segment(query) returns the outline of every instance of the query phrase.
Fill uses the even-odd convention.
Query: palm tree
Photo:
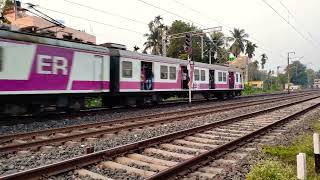
[[[240,29],[234,28],[234,30],[230,32],[232,36],[233,37],[229,37],[228,40],[233,42],[230,48],[231,54],[232,52],[234,56],[238,57],[242,51],[244,54],[245,48],[245,42],[249,41],[245,38],[248,38],[249,36],[245,31],[244,29]]]
[[[208,48],[210,49],[213,54],[217,54],[217,59],[214,59],[215,62],[224,63],[228,58],[228,54],[225,49],[224,47],[225,45],[225,37],[223,33],[221,32],[215,32],[210,35],[211,36],[211,40],[207,43]]]
[[[162,35],[166,28],[162,22],[163,18],[160,16],[156,16],[154,20],[151,21],[148,25],[150,33],[144,34],[144,37],[147,37],[147,41],[144,44],[145,47],[144,52],[146,52],[146,50],[151,49],[151,54],[157,55],[161,55],[163,54],[162,49]]]
[[[264,64],[265,66],[266,62],[268,59],[267,55],[264,53],[261,55],[261,68],[264,69]]]
[[[255,44],[249,41],[248,41],[246,45],[246,53],[244,54],[247,54],[250,60],[251,58],[252,60],[252,58],[255,54],[254,55],[255,50],[258,46]]]

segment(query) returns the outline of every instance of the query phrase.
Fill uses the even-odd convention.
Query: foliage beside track
[[[296,179],[296,155],[301,152],[306,153],[307,161],[307,173],[308,179],[318,179],[320,180],[320,176],[315,175],[314,169],[313,144],[312,135],[314,135],[310,132],[306,134],[296,138],[294,142],[289,146],[268,146],[264,147],[262,151],[265,156],[265,160],[257,165],[255,165],[247,176],[248,180],[263,180],[267,179],[271,180],[279,180]],[[320,122],[314,124],[314,131],[320,133]]]
[[[260,94],[269,93],[273,93],[281,91],[281,89],[279,87],[273,86],[269,89],[260,89],[254,88],[251,86],[247,84],[244,85],[244,90],[242,91],[242,95],[249,95]]]

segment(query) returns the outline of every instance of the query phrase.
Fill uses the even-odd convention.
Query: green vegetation
[[[296,178],[292,178],[295,176],[293,169],[278,161],[277,161],[268,160],[264,161],[258,165],[247,175],[247,179],[250,180],[290,180],[290,179],[294,180]]]
[[[281,88],[277,87],[278,86],[273,86],[270,88],[258,89],[251,86],[247,84],[245,84],[244,89],[242,92],[242,95],[249,95],[258,94],[269,93],[273,93],[281,91]]]
[[[102,107],[102,98],[89,98],[91,99],[86,99],[85,102],[85,107],[87,108],[91,108]]]
[[[291,145],[287,147],[283,146],[268,146],[264,147],[262,151],[266,157],[264,161],[259,164],[254,166],[250,173],[247,174],[247,179],[251,180],[255,179],[259,179],[263,180],[268,179],[283,180],[292,179],[296,179],[296,155],[302,152],[306,153],[307,159],[307,171],[308,179],[318,179],[320,180],[320,176],[316,176],[314,172],[313,144],[312,133],[308,133],[297,138]],[[320,132],[320,123],[316,123],[314,126],[315,132]]]

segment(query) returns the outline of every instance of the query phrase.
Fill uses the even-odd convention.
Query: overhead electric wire
[[[40,6],[38,6],[39,8],[49,11],[65,15],[76,18],[91,22],[98,24],[104,25],[107,26],[114,28],[123,30],[127,31],[141,35],[144,35],[144,33],[143,33],[126,28],[117,26],[94,20],[79,16],[74,15],[59,11],[47,8]]]
[[[220,21],[209,16],[205,14],[204,13],[197,10],[177,0],[175,0],[173,1],[180,5],[185,7],[190,10],[198,14],[214,21],[216,21],[216,22],[230,30],[234,29],[233,28]],[[262,48],[260,44],[259,47],[259,48],[265,51],[273,52],[269,49],[269,50],[263,47]],[[250,37],[252,39],[257,42],[257,43],[262,44],[261,41],[257,40],[256,38]],[[284,57],[284,56],[280,54],[280,57]]]
[[[304,34],[300,32],[300,31],[285,18],[272,6],[265,0],[262,0],[263,2],[264,3],[270,8],[283,20],[297,33],[305,40],[310,43],[315,47],[316,45],[314,43],[304,36]]]
[[[113,16],[122,18],[123,19],[137,23],[144,25],[148,25],[149,24],[138,20],[126,17],[119,14],[112,13],[105,10],[98,9],[93,7],[78,3],[79,2],[75,2],[68,0],[63,0],[63,1],[79,6],[83,7],[96,11],[106,14]]]
[[[199,25],[203,27],[208,27],[206,26],[205,26],[199,23],[195,22],[190,19],[186,18],[182,16],[180,16],[180,15],[165,9],[155,5],[147,2],[143,0],[136,0],[147,5],[163,11],[175,16],[179,17],[180,18],[193,23],[194,24],[195,24]]]
[[[279,2],[283,8],[284,7],[287,11],[288,13],[294,20],[298,25],[303,27],[298,21],[294,15],[285,4],[282,4],[284,3],[280,0],[279,1]],[[306,31],[312,41],[313,41],[317,44],[319,45],[317,41],[315,41],[313,37],[309,31]],[[289,19],[288,20],[289,22]]]

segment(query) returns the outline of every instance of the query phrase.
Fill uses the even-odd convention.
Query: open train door
[[[211,89],[215,89],[215,70],[209,70],[209,88]]]
[[[235,79],[234,72],[229,72],[229,89],[234,89],[235,83]]]
[[[182,89],[189,89],[188,85],[189,81],[189,75],[188,71],[187,66],[181,66],[181,78],[182,76],[181,80],[182,86],[181,85]]]

